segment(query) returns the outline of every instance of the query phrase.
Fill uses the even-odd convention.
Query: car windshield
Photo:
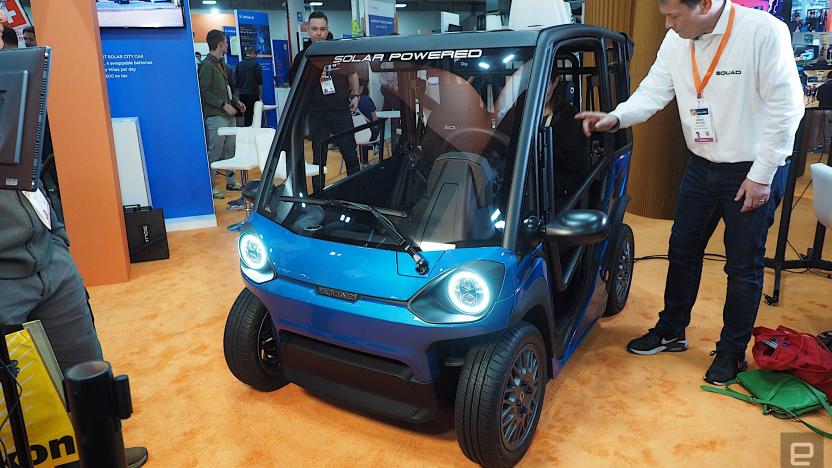
[[[258,211],[296,234],[375,248],[400,249],[404,239],[423,250],[501,245],[517,141],[530,75],[532,48],[504,48],[336,55],[308,57],[300,81],[289,106],[278,140],[264,171],[263,195]],[[357,204],[373,207],[376,213],[357,208]],[[327,199],[338,203],[320,203]]]

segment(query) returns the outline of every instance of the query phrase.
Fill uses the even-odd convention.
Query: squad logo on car
[[[458,50],[431,51],[413,52],[397,52],[382,54],[363,54],[341,55],[335,56],[333,60],[333,64],[346,63],[374,62],[405,61],[439,60],[444,58],[459,59],[467,59],[480,58],[482,55],[482,49],[462,49]]]
[[[317,286],[317,293],[320,295],[353,303],[357,301],[359,297],[358,294],[325,287],[321,286]]]

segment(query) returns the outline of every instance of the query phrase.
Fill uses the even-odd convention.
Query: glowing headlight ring
[[[448,282],[447,291],[448,296],[452,304],[461,312],[468,315],[477,315],[485,311],[490,301],[490,288],[483,278],[479,275],[470,271],[460,271],[451,276]]]
[[[264,268],[267,264],[268,259],[265,245],[258,237],[252,234],[245,234],[240,237],[238,245],[240,257],[246,266],[254,270],[259,270]]]

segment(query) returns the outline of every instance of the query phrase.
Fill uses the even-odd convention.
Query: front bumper
[[[364,297],[353,303],[317,294],[315,285],[279,278],[268,283],[248,286],[270,311],[280,344],[281,363],[287,379],[307,389],[400,419],[416,422],[432,419],[455,389],[456,375],[470,346],[505,328],[512,308],[512,299],[498,301],[490,313],[477,322],[447,325],[426,323],[411,313],[405,304]]]
[[[284,376],[290,381],[312,392],[350,403],[372,412],[411,422],[423,422],[439,417],[441,405],[437,381],[424,383],[414,380],[412,371],[406,366],[398,362],[354,351],[290,333],[284,332],[281,338],[279,350]]]

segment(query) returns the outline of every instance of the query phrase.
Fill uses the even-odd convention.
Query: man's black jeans
[[[348,110],[335,111],[325,110],[311,110],[308,115],[309,127],[313,148],[313,161],[316,165],[322,163],[326,168],[327,158],[327,150],[321,153],[320,148],[321,142],[334,135],[353,129],[354,127],[351,115]],[[335,139],[333,143],[337,144],[345,163],[348,175],[352,175],[360,170],[357,154],[354,132]],[[314,188],[318,183],[318,176],[313,176]]]
[[[728,278],[727,295],[723,313],[723,328],[716,348],[720,351],[744,352],[750,339],[760,302],[763,286],[765,246],[768,230],[774,220],[775,211],[783,196],[789,164],[779,168],[771,184],[771,194],[768,202],[761,207],[746,213],[740,213],[744,200],[733,201],[747,175],[752,163],[714,163],[692,154],[682,179],[669,245],[670,264],[666,282],[664,310],[660,314],[656,329],[660,334],[677,337],[682,336],[691,319],[691,311],[698,293],[702,271],[704,251],[720,219],[725,221],[724,245],[727,258],[725,269]]]

